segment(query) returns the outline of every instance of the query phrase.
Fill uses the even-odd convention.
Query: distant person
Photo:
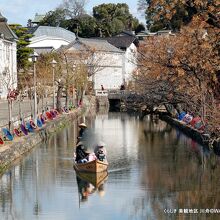
[[[104,86],[102,84],[101,86],[101,90],[103,91],[104,90]]]
[[[125,85],[123,83],[120,87],[120,90],[125,90]]]
[[[78,107],[82,107],[83,103],[82,99],[80,98],[78,102]]]

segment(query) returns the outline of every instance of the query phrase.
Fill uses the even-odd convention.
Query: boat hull
[[[92,184],[95,188],[97,188],[101,185],[107,180],[108,176],[108,172],[106,171],[95,173],[88,172],[76,171],[77,176],[83,180],[88,182]]]
[[[76,171],[93,173],[97,173],[101,172],[106,171],[108,167],[108,163],[107,162],[103,162],[98,160],[94,160],[86,163],[76,163],[74,159],[74,168]]]

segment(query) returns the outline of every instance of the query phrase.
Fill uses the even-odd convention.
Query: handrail
[[[95,93],[96,96],[108,96],[108,90],[96,90]]]

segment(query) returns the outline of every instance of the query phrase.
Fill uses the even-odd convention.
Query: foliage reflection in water
[[[165,214],[164,209],[187,209],[220,208],[219,187],[219,157],[196,143],[176,129],[156,118],[148,117],[141,121],[138,116],[121,113],[95,114],[85,118],[87,125],[91,144],[101,138],[107,145],[109,168],[108,179],[104,178],[103,183],[97,186],[84,177],[77,175],[73,169],[72,157],[77,135],[77,122],[53,136],[45,143],[36,148],[0,177],[0,213],[1,219],[20,219],[24,220],[35,219],[97,219],[101,217],[107,219],[160,219],[181,218],[184,214]],[[193,215],[195,220],[204,218],[217,219],[218,215],[214,214],[207,215],[198,213]],[[87,189],[87,200],[82,202],[84,193]],[[190,218],[190,214],[184,216]]]

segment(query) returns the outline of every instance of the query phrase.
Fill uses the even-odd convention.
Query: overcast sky
[[[44,14],[49,11],[54,9],[62,3],[62,0],[0,0],[0,11],[4,17],[5,16],[8,20],[8,23],[20,23],[18,24],[26,25],[29,18],[33,20],[35,13]],[[86,7],[87,13],[90,14],[92,13],[92,8],[103,3],[125,3],[129,5],[130,11],[133,15],[139,19],[141,19],[141,18],[137,12],[137,0],[88,0],[88,3]],[[144,20],[142,17],[142,21]]]

